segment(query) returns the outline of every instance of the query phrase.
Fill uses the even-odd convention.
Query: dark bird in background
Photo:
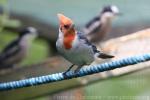
[[[17,63],[18,64],[27,56],[28,52],[33,40],[37,37],[38,34],[36,29],[32,27],[28,27],[28,28],[22,30],[17,38],[5,47],[0,54],[0,69],[6,68],[10,68],[14,67]]]
[[[89,41],[93,43],[99,43],[109,31],[111,27],[112,20],[117,16],[120,15],[119,10],[117,7],[118,6],[110,5],[108,6],[106,6],[104,7],[99,15],[95,17],[90,21],[86,24],[83,30]]]

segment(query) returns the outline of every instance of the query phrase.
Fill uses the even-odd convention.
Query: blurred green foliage
[[[21,25],[20,21],[16,19],[14,20],[15,19],[10,19],[9,16],[8,5],[8,1],[6,0],[0,0],[0,6],[1,6],[3,11],[2,12],[0,15],[0,34],[1,32],[0,37],[1,41],[0,42],[0,48],[1,50],[8,44],[13,40],[16,38],[18,33],[14,33],[14,32],[7,31],[3,29],[4,27],[15,28],[19,27]],[[42,61],[46,58],[47,54],[47,44],[43,41],[39,39],[37,40],[33,43],[33,44],[27,57],[26,60],[25,59],[22,63],[22,65],[27,65],[35,63]]]
[[[9,19],[9,12],[8,7],[9,9],[8,5],[8,1],[6,0],[0,0],[0,8],[1,6],[0,10],[2,11],[0,15],[0,33],[2,31],[4,27],[16,28],[20,26],[21,24],[19,20],[11,19]]]
[[[0,4],[3,5],[7,3],[7,0],[0,0]]]
[[[25,64],[32,64],[35,63],[33,64],[41,62],[45,60],[48,54],[48,52],[47,43],[44,41],[40,39],[39,39],[35,41],[30,49],[29,55],[28,56],[24,62],[22,63]]]
[[[149,82],[150,82],[149,77],[150,76],[149,72],[150,70],[145,70],[147,71],[136,72],[138,73],[133,73],[130,75],[115,78],[107,79],[109,80],[100,81],[91,85],[86,86],[86,88],[84,88],[84,92],[86,97],[85,96],[85,100],[89,100],[90,96],[94,98],[102,98],[99,100],[147,100],[145,99],[140,99],[145,96],[149,96],[150,95],[150,91]],[[90,100],[92,100],[91,98]]]

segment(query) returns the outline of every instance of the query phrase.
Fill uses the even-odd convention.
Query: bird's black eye
[[[68,29],[69,27],[69,25],[64,25],[64,28]]]

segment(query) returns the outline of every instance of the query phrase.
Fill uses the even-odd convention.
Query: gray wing
[[[95,45],[94,45],[90,42],[89,41],[85,36],[83,33],[79,32],[77,32],[78,35],[80,39],[81,39],[88,45],[92,47],[94,53],[101,52],[99,51],[98,51]]]
[[[2,51],[2,53],[8,52],[9,50],[18,45],[19,41],[19,39],[17,39],[13,41],[5,47]]]
[[[106,54],[97,50],[96,46],[94,45],[90,42],[88,40],[83,33],[79,32],[77,33],[80,39],[84,40],[87,45],[91,46],[93,51],[95,54],[98,53],[98,57],[101,58],[105,59],[109,58],[113,58],[115,56],[107,54]]]
[[[86,24],[85,27],[86,30],[89,30],[87,34],[95,33],[96,32],[100,29],[101,25],[100,19],[101,20],[100,16],[97,16],[95,17]],[[95,25],[95,23],[100,23],[97,25]]]
[[[19,52],[20,48],[18,45],[19,40],[16,40],[12,42],[5,47],[2,51],[0,55],[0,62],[2,62],[13,56]]]

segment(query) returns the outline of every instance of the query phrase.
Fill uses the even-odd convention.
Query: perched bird
[[[78,66],[76,70],[75,69],[75,73],[78,72],[83,65],[87,65],[91,64],[94,60],[96,57],[104,59],[109,58],[113,58],[114,56],[103,53],[102,52],[97,50],[96,46],[92,45],[87,39],[84,35],[84,33],[78,32],[75,28],[73,21],[69,18],[65,16],[62,14],[58,14],[59,24],[59,35],[56,44],[57,49],[60,54],[66,59],[72,63],[72,64],[69,68],[64,74],[65,76],[66,74],[66,72],[70,71],[73,66],[76,65]]]
[[[37,31],[36,29],[32,27],[28,27],[28,28],[22,30],[19,35],[18,38],[13,41],[4,48],[0,54],[0,66],[1,70],[3,68],[11,68],[15,65],[21,62],[26,56],[28,52],[28,48],[29,49],[32,42],[37,36],[38,34],[37,35]]]
[[[109,6],[105,6],[102,10],[100,14],[92,19],[92,20],[87,23],[83,29],[83,31],[86,35],[86,36],[90,42],[95,43],[96,43],[100,42],[109,31],[110,30],[112,21],[116,16],[121,15],[121,13],[119,13],[119,8],[118,10],[117,6],[113,5],[107,5]]]

